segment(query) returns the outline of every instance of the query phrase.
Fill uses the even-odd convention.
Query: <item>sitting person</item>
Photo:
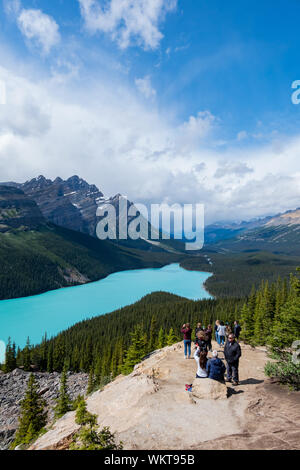
[[[212,353],[213,357],[209,360],[208,361],[206,367],[207,374],[210,379],[219,381],[223,383],[225,383],[224,374],[226,369],[224,364],[221,359],[218,358],[218,353],[215,349]]]
[[[200,348],[200,351],[205,351],[207,354],[208,350],[208,339],[204,331],[199,331],[196,336],[195,345]]]
[[[196,362],[198,367],[197,369],[196,378],[207,378],[206,363],[207,365],[207,356],[205,352],[200,350],[198,347],[196,351],[195,350],[194,358]]]

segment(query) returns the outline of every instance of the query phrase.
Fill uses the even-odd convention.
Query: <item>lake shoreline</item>
[[[38,344],[45,333],[49,338],[81,321],[104,315],[133,304],[146,295],[159,291],[173,294],[191,300],[197,300],[213,298],[205,288],[204,283],[213,273],[187,270],[181,267],[179,263],[174,263],[158,268],[151,268],[120,271],[109,275],[101,280],[80,285],[53,290],[33,296],[0,301],[1,335],[0,340],[6,342],[9,336],[18,346],[23,347],[28,335],[32,344]]]

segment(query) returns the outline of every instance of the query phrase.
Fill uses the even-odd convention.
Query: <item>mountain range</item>
[[[252,283],[255,284],[262,278],[273,280],[274,266],[284,276],[288,275],[300,259],[300,208],[283,213],[259,219],[235,223],[228,222],[216,223],[205,228],[205,247],[199,252],[184,252],[184,240],[161,240],[154,242],[145,240],[101,241],[96,236],[96,227],[99,219],[96,215],[98,206],[114,205],[118,217],[118,206],[121,194],[108,198],[94,185],[89,184],[78,176],[73,176],[65,180],[58,177],[53,180],[40,176],[24,183],[9,182],[0,184],[0,299],[30,295],[62,287],[98,280],[113,272],[136,268],[159,267],[172,262],[181,262],[185,268],[213,272],[214,276],[206,282],[212,295],[247,295]],[[128,201],[129,206],[134,204]]]
[[[46,207],[47,203],[45,198],[40,206],[28,195],[15,185],[6,186],[0,185],[0,257],[1,261],[0,278],[0,300],[10,298],[32,295],[58,288],[81,284],[100,279],[111,273],[128,269],[136,269],[150,267],[160,267],[171,262],[177,261],[182,258],[158,247],[154,249],[144,250],[117,245],[107,240],[102,241],[85,233],[57,225],[47,219],[42,213],[41,206]],[[66,224],[72,221],[67,212]],[[41,190],[37,181],[36,191]],[[48,206],[54,203],[50,198]],[[87,188],[78,191],[86,192]]]

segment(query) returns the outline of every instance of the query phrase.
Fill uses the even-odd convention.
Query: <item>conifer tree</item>
[[[26,371],[30,371],[31,367],[31,348],[29,336],[27,339],[26,346],[24,350],[24,360],[23,364],[25,372]]]
[[[290,293],[287,302],[282,306],[278,316],[277,314],[271,331],[272,333],[270,337],[270,343],[274,350],[278,351],[287,348],[291,348],[293,342],[299,339],[300,325],[300,281],[298,277],[292,276],[290,281],[291,285]]]
[[[60,389],[59,396],[57,400],[57,403],[54,409],[56,418],[60,418],[70,411],[72,407],[70,398],[68,394],[67,387],[67,371],[66,367],[65,367],[62,372],[61,376]]]
[[[176,343],[177,342],[177,338],[174,332],[174,329],[172,328],[170,328],[169,333],[166,340],[167,346],[170,346]]]
[[[4,372],[7,373],[12,372],[16,367],[16,347],[15,343],[11,344],[11,338],[9,338],[8,341],[6,348],[5,359]]]
[[[70,447],[70,450],[122,450],[122,443],[116,444],[115,435],[111,433],[108,427],[104,427],[102,430],[98,431],[97,416],[88,412],[85,400],[81,399],[78,404],[75,421],[81,426],[80,430],[74,437],[73,442]]]
[[[153,316],[151,320],[150,331],[149,341],[149,345],[148,352],[153,352],[155,349],[157,329],[157,325],[156,318]]]
[[[164,329],[161,327],[159,331],[158,340],[157,346],[158,344],[158,349],[161,349],[165,347],[166,343]]]
[[[37,437],[42,429],[46,424],[45,402],[40,396],[38,392],[38,385],[33,374],[30,374],[24,399],[21,403],[21,414],[19,420],[19,425],[12,448],[14,448],[19,445],[28,445],[33,439]]]
[[[90,368],[88,383],[87,393],[88,395],[92,393],[93,392],[95,388],[94,371],[93,367]]]
[[[131,343],[127,351],[126,357],[121,371],[125,374],[131,373],[135,365],[139,363],[145,355],[146,346],[145,337],[143,330],[141,325],[137,325],[132,333],[130,334],[131,338]]]

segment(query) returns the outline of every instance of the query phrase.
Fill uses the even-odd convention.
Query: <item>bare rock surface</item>
[[[12,373],[0,375],[0,450],[6,450],[13,440],[17,428],[21,402],[24,397],[26,389],[26,385],[30,374],[20,369],[16,369]],[[53,407],[58,396],[60,384],[60,374],[56,373],[33,373],[39,384],[39,391],[47,403],[49,423],[53,420]],[[88,378],[88,374],[72,374],[68,373],[68,378],[67,382],[70,398],[73,399],[80,394],[84,394],[87,388]]]

